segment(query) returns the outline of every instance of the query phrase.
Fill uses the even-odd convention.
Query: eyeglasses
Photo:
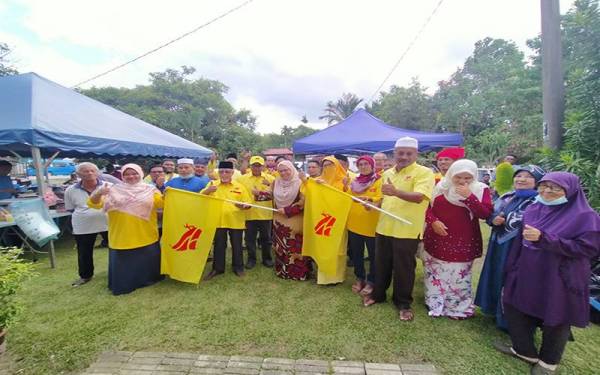
[[[558,186],[544,185],[540,185],[536,188],[539,192],[548,191],[555,193],[559,193],[564,191],[563,190],[562,188]]]

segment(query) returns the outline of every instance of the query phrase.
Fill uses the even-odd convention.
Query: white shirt
[[[90,208],[88,207],[87,202],[90,195],[81,185],[81,181],[70,186],[66,189],[64,196],[65,208],[70,211],[73,211],[72,219],[73,234],[89,234],[93,233],[104,232],[108,230],[107,219],[107,215],[103,210]],[[97,187],[101,184],[99,181]],[[104,182],[110,186],[111,184]]]

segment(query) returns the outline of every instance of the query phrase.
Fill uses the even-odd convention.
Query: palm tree
[[[331,125],[340,122],[351,115],[363,100],[359,98],[354,94],[350,93],[344,93],[341,97],[337,102],[329,101],[325,109],[324,110],[325,114],[319,117],[319,119],[327,119],[328,125]]]

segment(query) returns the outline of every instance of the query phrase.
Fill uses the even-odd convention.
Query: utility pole
[[[562,66],[562,58],[560,20],[559,0],[541,0],[541,30],[542,48],[541,46],[542,60],[543,112],[543,128],[544,144],[548,147],[555,151],[559,150],[562,144],[564,113],[564,82]]]

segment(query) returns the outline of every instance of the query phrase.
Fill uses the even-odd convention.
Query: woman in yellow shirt
[[[352,287],[352,292],[363,294],[371,294],[375,280],[375,231],[379,217],[379,212],[368,207],[356,201],[353,201],[347,222],[348,236],[348,242],[354,267],[354,272],[356,280]],[[371,157],[366,155],[358,158],[356,163],[360,173],[358,176],[353,179],[350,185],[350,191],[354,196],[374,205],[378,206],[382,198],[381,185],[382,187],[382,181],[379,175],[375,172],[375,160]],[[367,276],[364,263],[364,250],[366,244],[369,261],[369,272]]]
[[[103,207],[108,214],[109,254],[108,286],[114,295],[127,294],[139,288],[153,284],[163,278],[160,274],[160,248],[158,240],[157,215],[157,209],[163,208],[163,199],[161,194],[154,186],[144,183],[142,170],[137,164],[126,164],[121,168],[124,183],[109,187],[105,185],[93,193],[88,200],[88,207],[99,209]]]

